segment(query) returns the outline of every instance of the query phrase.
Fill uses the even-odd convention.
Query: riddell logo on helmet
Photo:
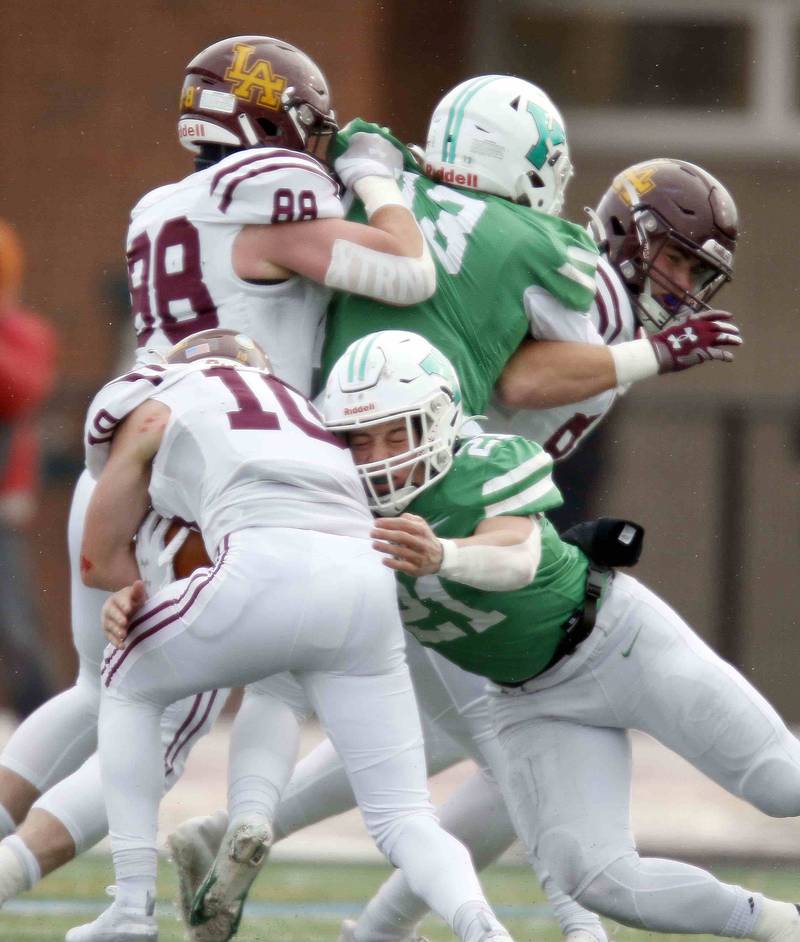
[[[479,185],[478,175],[473,173],[459,173],[452,169],[445,171],[441,169],[436,169],[430,164],[425,164],[425,174],[431,178],[440,182],[447,183],[453,183],[459,186],[463,186],[478,189]]]
[[[184,122],[180,124],[178,129],[179,137],[184,138],[205,137],[205,129],[203,124],[199,122],[194,124],[189,124]]]
[[[375,410],[376,406],[374,402],[371,402],[366,404],[360,405],[350,408],[345,408],[343,414],[347,416],[359,414]]]

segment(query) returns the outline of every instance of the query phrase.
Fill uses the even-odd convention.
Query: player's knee
[[[742,796],[762,812],[773,817],[789,817],[800,816],[800,761],[795,762],[785,757],[771,757],[759,763],[749,771],[742,783]]]
[[[406,848],[413,847],[420,853],[424,853],[431,839],[431,831],[439,829],[432,809],[428,811],[399,815],[371,815],[365,819],[370,834],[378,848],[388,860],[398,866],[395,859],[402,857]]]
[[[540,836],[537,854],[558,887],[568,895],[574,897],[592,871],[592,860],[583,843],[568,832],[559,830],[551,830]]]

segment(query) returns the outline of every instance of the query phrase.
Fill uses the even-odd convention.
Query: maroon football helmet
[[[206,358],[215,358],[232,359],[241,364],[270,372],[271,366],[269,359],[261,347],[249,337],[232,329],[212,328],[207,330],[195,332],[174,345],[165,356],[166,362],[172,364],[183,364]]]
[[[202,153],[204,144],[233,149],[273,146],[308,152],[323,158],[337,127],[326,80],[314,62],[297,48],[280,40],[262,36],[242,36],[222,40],[202,51],[187,64],[181,96],[178,136],[181,144],[196,153]]]
[[[630,290],[640,321],[649,332],[659,331],[673,318],[707,308],[711,298],[732,276],[733,257],[738,233],[738,213],[733,198],[725,187],[710,174],[696,165],[676,159],[657,158],[631,166],[617,175],[592,216],[596,237]],[[686,291],[670,282],[659,270],[659,255],[674,248],[696,261],[692,290]]]

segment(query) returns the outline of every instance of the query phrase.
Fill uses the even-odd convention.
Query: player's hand
[[[382,561],[388,567],[415,577],[431,574],[438,572],[442,562],[443,552],[441,543],[424,519],[414,514],[406,513],[398,517],[377,519],[374,528],[371,532],[374,541],[372,546],[387,557]]]
[[[368,176],[376,176],[395,179],[401,174],[403,163],[403,155],[390,141],[376,133],[357,132],[350,138],[347,148],[334,162],[334,167],[343,185],[350,189],[357,181]]]
[[[712,310],[694,314],[680,323],[669,326],[649,338],[658,360],[659,373],[663,373],[684,370],[710,360],[729,362],[734,358],[731,348],[742,344],[741,334],[730,313],[718,310]]]
[[[109,643],[119,649],[123,649],[128,631],[128,626],[132,617],[144,603],[147,597],[144,582],[137,579],[133,584],[122,589],[109,596],[103,606],[101,619],[103,631]]]
[[[159,589],[175,580],[173,565],[174,558],[187,539],[191,531],[186,525],[180,526],[167,543],[167,533],[174,521],[170,518],[161,517],[155,510],[151,510],[141,525],[137,533],[135,545],[135,555],[140,574],[144,582],[148,596],[155,594]]]

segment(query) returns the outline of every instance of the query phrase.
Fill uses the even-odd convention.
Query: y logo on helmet
[[[546,162],[551,147],[564,144],[566,139],[564,130],[544,108],[532,102],[528,102],[527,111],[532,115],[538,131],[538,142],[529,151],[526,156],[527,160],[533,164],[536,169],[541,170]]]
[[[628,170],[618,176],[613,183],[614,190],[626,205],[630,206],[631,201],[630,192],[627,186],[632,186],[636,193],[641,197],[655,188],[656,184],[653,179],[657,168],[652,167],[638,171]]]
[[[287,78],[273,73],[271,63],[264,59],[257,59],[248,67],[248,60],[256,47],[239,42],[234,48],[234,56],[232,64],[225,70],[224,79],[232,83],[231,90],[236,96],[249,101],[253,101],[253,91],[257,92],[253,103],[275,110],[280,108],[281,96],[287,85]]]
[[[453,392],[453,397],[455,404],[461,401],[460,387],[454,370],[448,362],[431,351],[420,363],[420,367],[429,375],[437,374],[443,376],[450,382]]]

